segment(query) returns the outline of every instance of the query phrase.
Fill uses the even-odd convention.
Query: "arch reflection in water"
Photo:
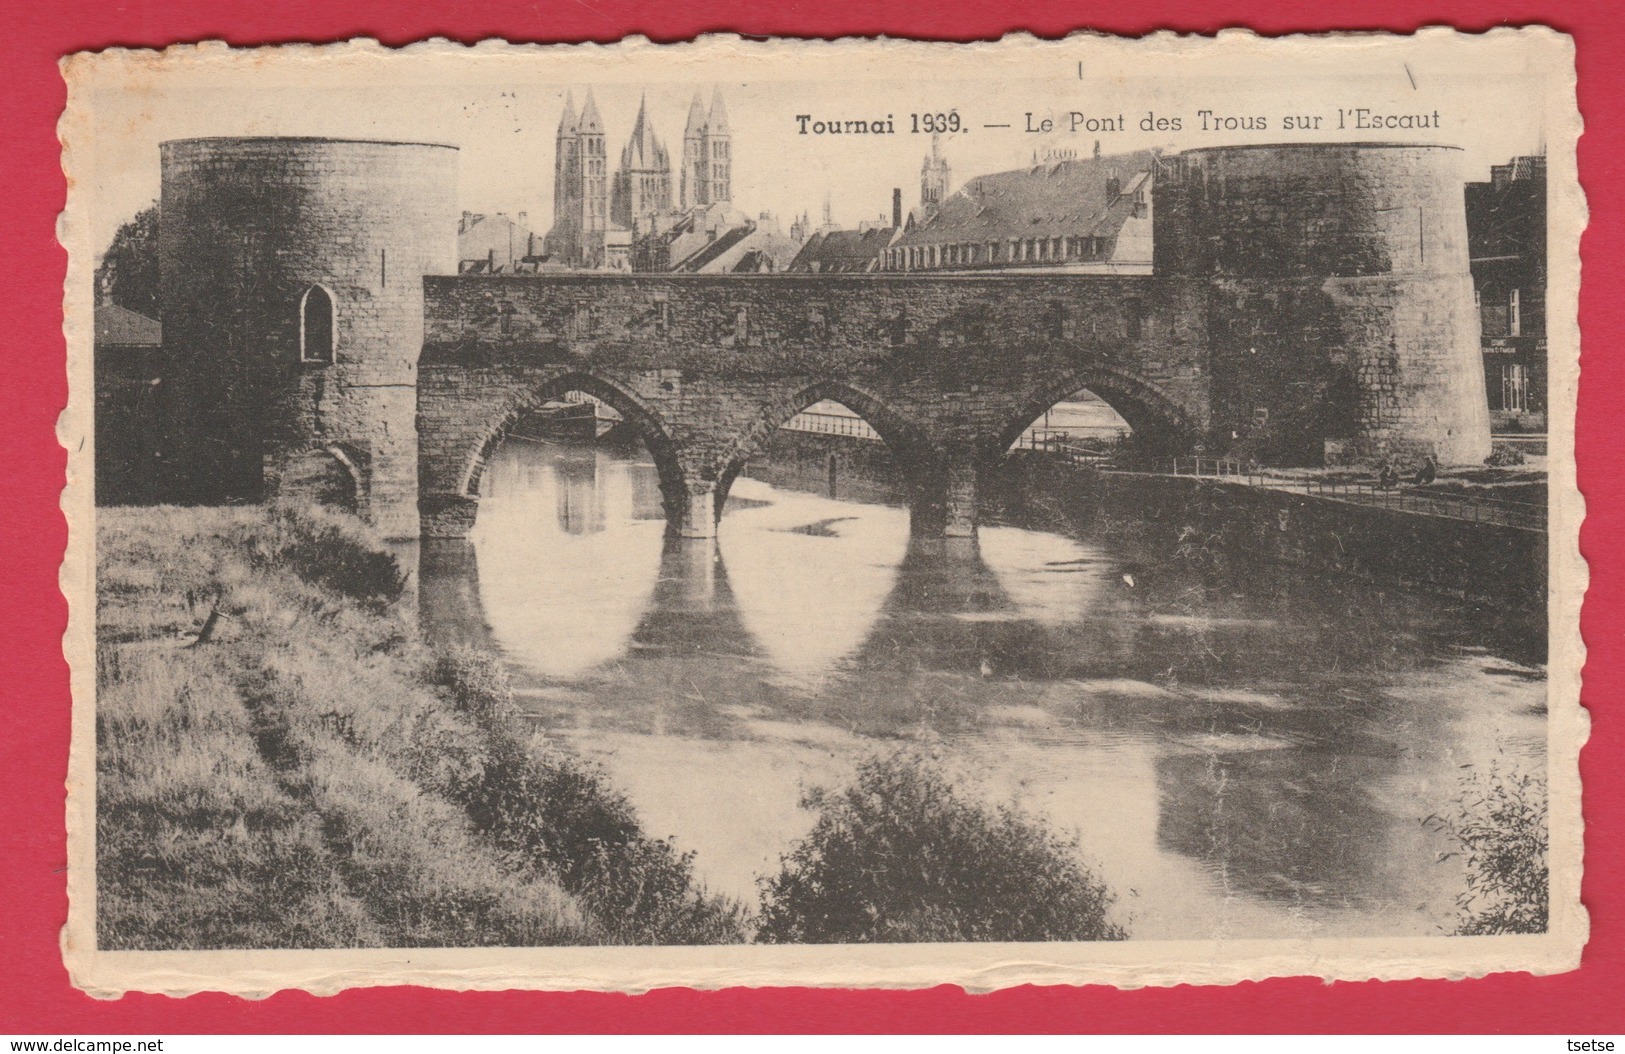
[[[1452,878],[1420,824],[1465,765],[1512,754],[1540,763],[1544,674],[1444,601],[1347,582],[1305,581],[1154,557],[1119,543],[987,525],[976,540],[910,540],[906,513],[738,481],[719,539],[664,544],[653,465],[610,453],[578,452],[560,469],[554,452],[514,442],[494,459],[474,545],[449,554],[425,545],[419,605],[434,640],[497,646],[508,659],[529,711],[575,749],[603,764],[655,831],[676,834],[708,884],[744,899],[812,819],[797,803],[804,786],[844,784],[856,760],[901,741],[924,741],[1002,800],[1012,797],[1080,836],[1139,938],[1295,936],[1436,932],[1453,917]],[[599,517],[597,495],[573,494],[561,523],[559,491],[591,482],[603,495]]]
[[[739,607],[740,618],[786,685],[814,689],[836,672],[870,635],[890,591],[908,541],[908,512],[899,508],[838,502],[806,494],[778,491],[759,481],[743,477],[736,482],[725,515],[728,529],[719,533],[719,545]]]
[[[647,606],[658,576],[665,524],[657,503],[649,510],[650,494],[659,495],[654,465],[617,456],[600,447],[517,440],[504,444],[486,468],[479,517],[470,538],[476,552],[483,609],[503,613],[491,626],[493,641],[503,653],[532,671],[555,678],[576,678],[623,653]]]

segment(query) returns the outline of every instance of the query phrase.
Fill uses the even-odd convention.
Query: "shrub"
[[[400,597],[406,580],[394,555],[378,547],[353,518],[314,508],[280,506],[271,510],[271,530],[256,529],[250,541],[251,560],[260,568],[284,565],[301,579],[363,603],[377,612]]]
[[[1526,460],[1524,453],[1515,445],[1503,442],[1492,443],[1492,451],[1490,455],[1485,461],[1486,466],[1505,467],[1524,465]]]
[[[1465,776],[1452,815],[1427,817],[1423,825],[1447,835],[1457,848],[1440,856],[1442,860],[1462,857],[1466,866],[1466,890],[1457,896],[1458,924],[1455,932],[1462,935],[1541,933],[1547,930],[1549,894],[1547,859],[1548,839],[1546,781],[1513,769],[1504,772],[1493,763],[1488,772]]]
[[[960,799],[941,770],[906,753],[869,759],[859,766],[855,784],[839,792],[816,789],[803,796],[803,807],[820,811],[813,831],[784,858],[778,876],[759,880],[762,902],[758,938],[766,942],[829,943],[950,941],[1121,940],[1125,930],[1105,919],[1112,897],[1102,882],[1078,859],[1078,844],[1009,806],[989,808]]]
[[[512,715],[512,690],[505,669],[494,656],[471,649],[461,649],[437,655],[430,680],[445,689],[456,707],[480,720],[486,740],[481,767],[464,782],[447,789],[464,803],[477,828],[538,873],[555,876],[566,891],[576,896],[603,928],[609,941],[662,944],[739,943],[745,938],[744,912],[736,905],[708,894],[694,879],[692,853],[679,853],[670,841],[646,835],[630,802],[607,784],[599,771],[570,756],[521,741],[508,730]]]
[[[459,648],[437,654],[430,681],[447,689],[452,701],[458,708],[479,718],[502,718],[512,715],[512,687],[506,669],[495,656],[471,648]]]

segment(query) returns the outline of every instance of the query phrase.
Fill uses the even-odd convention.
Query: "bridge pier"
[[[967,455],[936,461],[918,472],[910,488],[911,534],[919,538],[943,538],[976,539],[979,514],[979,491],[980,461],[973,456]]]
[[[970,461],[957,461],[949,464],[946,470],[943,535],[948,538],[976,538],[979,509],[978,482],[978,470],[976,464]]]
[[[668,533],[676,537],[690,539],[712,539],[716,537],[718,517],[717,494],[713,485],[706,483],[703,490],[692,484],[680,492],[667,497]]]
[[[426,539],[466,539],[474,525],[478,509],[478,498],[464,495],[427,493],[420,497],[418,509],[420,537]]]

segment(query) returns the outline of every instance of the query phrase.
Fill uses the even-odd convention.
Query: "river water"
[[[665,542],[656,470],[645,453],[511,440],[492,458],[471,542],[424,550],[419,611],[431,638],[495,648],[511,668],[527,721],[599,764],[632,801],[650,834],[675,837],[709,887],[755,903],[757,882],[814,822],[798,801],[806,787],[846,785],[860,759],[906,746],[934,755],[970,795],[1017,804],[1072,835],[1118,898],[1112,912],[1135,939],[1438,934],[1452,924],[1462,873],[1422,818],[1449,807],[1464,773],[1495,764],[1544,769],[1545,657],[1522,633],[1485,629],[1477,612],[1439,598],[1300,576],[1289,569],[1202,569],[1101,541],[1009,526],[984,526],[978,542],[910,541],[907,510],[785,490],[745,477],[735,483],[716,542]]]

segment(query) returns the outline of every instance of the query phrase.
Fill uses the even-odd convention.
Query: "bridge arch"
[[[1181,404],[1153,383],[1119,368],[1097,364],[1063,374],[1028,394],[994,439],[992,456],[1001,457],[1035,421],[1059,402],[1082,389],[1093,393],[1125,419],[1136,434],[1156,446],[1176,451],[1187,449],[1196,443],[1201,433],[1200,424]]]
[[[484,472],[491,458],[506,440],[515,425],[544,404],[562,398],[567,392],[578,391],[597,399],[614,408],[642,439],[653,457],[669,514],[686,504],[689,481],[670,430],[660,414],[635,395],[612,380],[592,372],[570,370],[524,386],[485,429],[468,457],[458,489],[459,497],[477,502]]]
[[[824,378],[793,390],[767,404],[736,437],[721,460],[716,485],[716,509],[719,517],[731,486],[750,458],[759,454],[777,430],[807,408],[821,401],[838,402],[859,415],[879,436],[905,476],[910,475],[928,448],[924,430],[888,404],[883,397],[849,383],[831,378]]]

